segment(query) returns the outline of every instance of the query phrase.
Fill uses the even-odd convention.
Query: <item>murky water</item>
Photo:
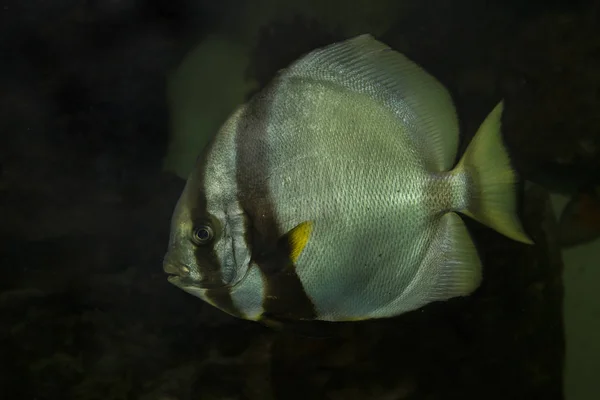
[[[595,383],[600,357],[599,307],[597,299],[599,250],[593,241],[567,250],[560,246],[562,205],[598,188],[600,128],[596,110],[600,109],[600,5],[597,1],[535,2],[458,0],[349,2],[335,1],[251,2],[232,0],[219,3],[187,0],[121,1],[5,1],[0,11],[0,285],[0,397],[19,399],[240,399],[244,400],[550,399],[586,400],[598,397]],[[195,159],[230,112],[290,62],[309,50],[362,33],[370,33],[423,66],[450,90],[461,121],[461,153],[493,105],[505,98],[503,133],[517,169],[529,183],[523,194],[522,219],[537,245],[523,246],[471,221],[466,221],[484,264],[484,283],[472,296],[434,304],[390,320],[318,326],[287,326],[279,330],[234,318],[168,284],[162,266],[173,208]],[[587,228],[600,230],[593,222],[600,214],[591,196],[574,214]]]

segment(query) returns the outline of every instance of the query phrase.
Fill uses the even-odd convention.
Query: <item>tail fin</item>
[[[507,151],[503,143],[500,130],[503,107],[503,102],[500,102],[487,117],[480,127],[459,163],[453,172],[459,174],[463,173],[470,177],[469,182],[473,186],[469,192],[467,209],[461,212],[490,227],[502,234],[517,241],[529,244],[534,244],[532,240],[526,235],[517,215],[517,201],[516,188],[517,176],[511,165]]]

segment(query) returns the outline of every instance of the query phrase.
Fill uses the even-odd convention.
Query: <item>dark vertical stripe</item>
[[[238,123],[237,132],[237,174],[238,196],[241,207],[248,218],[248,225],[246,229],[246,242],[250,249],[252,260],[260,269],[265,288],[263,301],[264,317],[310,320],[316,317],[314,305],[307,295],[290,259],[290,248],[284,236],[286,232],[280,232],[277,225],[273,199],[267,184],[268,170],[268,153],[269,146],[267,132],[273,94],[273,86],[271,85],[251,99]]]
[[[194,180],[196,186],[189,188],[187,203],[190,205],[192,219],[194,226],[207,222],[214,226],[216,223],[207,211],[207,202],[205,186],[204,165],[206,161],[206,156],[210,151],[213,142],[211,142],[204,151],[196,168],[195,174],[197,174]],[[218,258],[211,244],[203,246],[196,246],[195,253],[196,262],[200,269],[203,276],[203,283],[221,285],[224,279],[220,263]],[[206,289],[206,297],[216,306],[225,312],[238,317],[242,317],[242,313],[235,305],[232,299],[229,285],[212,289]]]

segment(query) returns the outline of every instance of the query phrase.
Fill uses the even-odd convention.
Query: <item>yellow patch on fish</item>
[[[290,246],[290,258],[293,263],[296,263],[300,255],[306,246],[312,232],[313,224],[311,221],[307,221],[298,225],[288,232],[287,236],[288,242]]]

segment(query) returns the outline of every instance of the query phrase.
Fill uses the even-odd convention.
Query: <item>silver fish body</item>
[[[174,274],[169,281],[234,316],[255,320],[271,317],[287,319],[345,321],[395,316],[433,302],[471,294],[481,282],[481,266],[477,251],[457,211],[468,215],[521,242],[530,243],[515,214],[514,174],[500,137],[501,104],[492,111],[456,167],[458,124],[454,105],[445,87],[415,64],[367,34],[311,52],[280,73],[269,86],[233,113],[215,137],[189,179],[174,213],[169,250],[165,259],[165,271]],[[205,243],[199,238],[211,236]]]

